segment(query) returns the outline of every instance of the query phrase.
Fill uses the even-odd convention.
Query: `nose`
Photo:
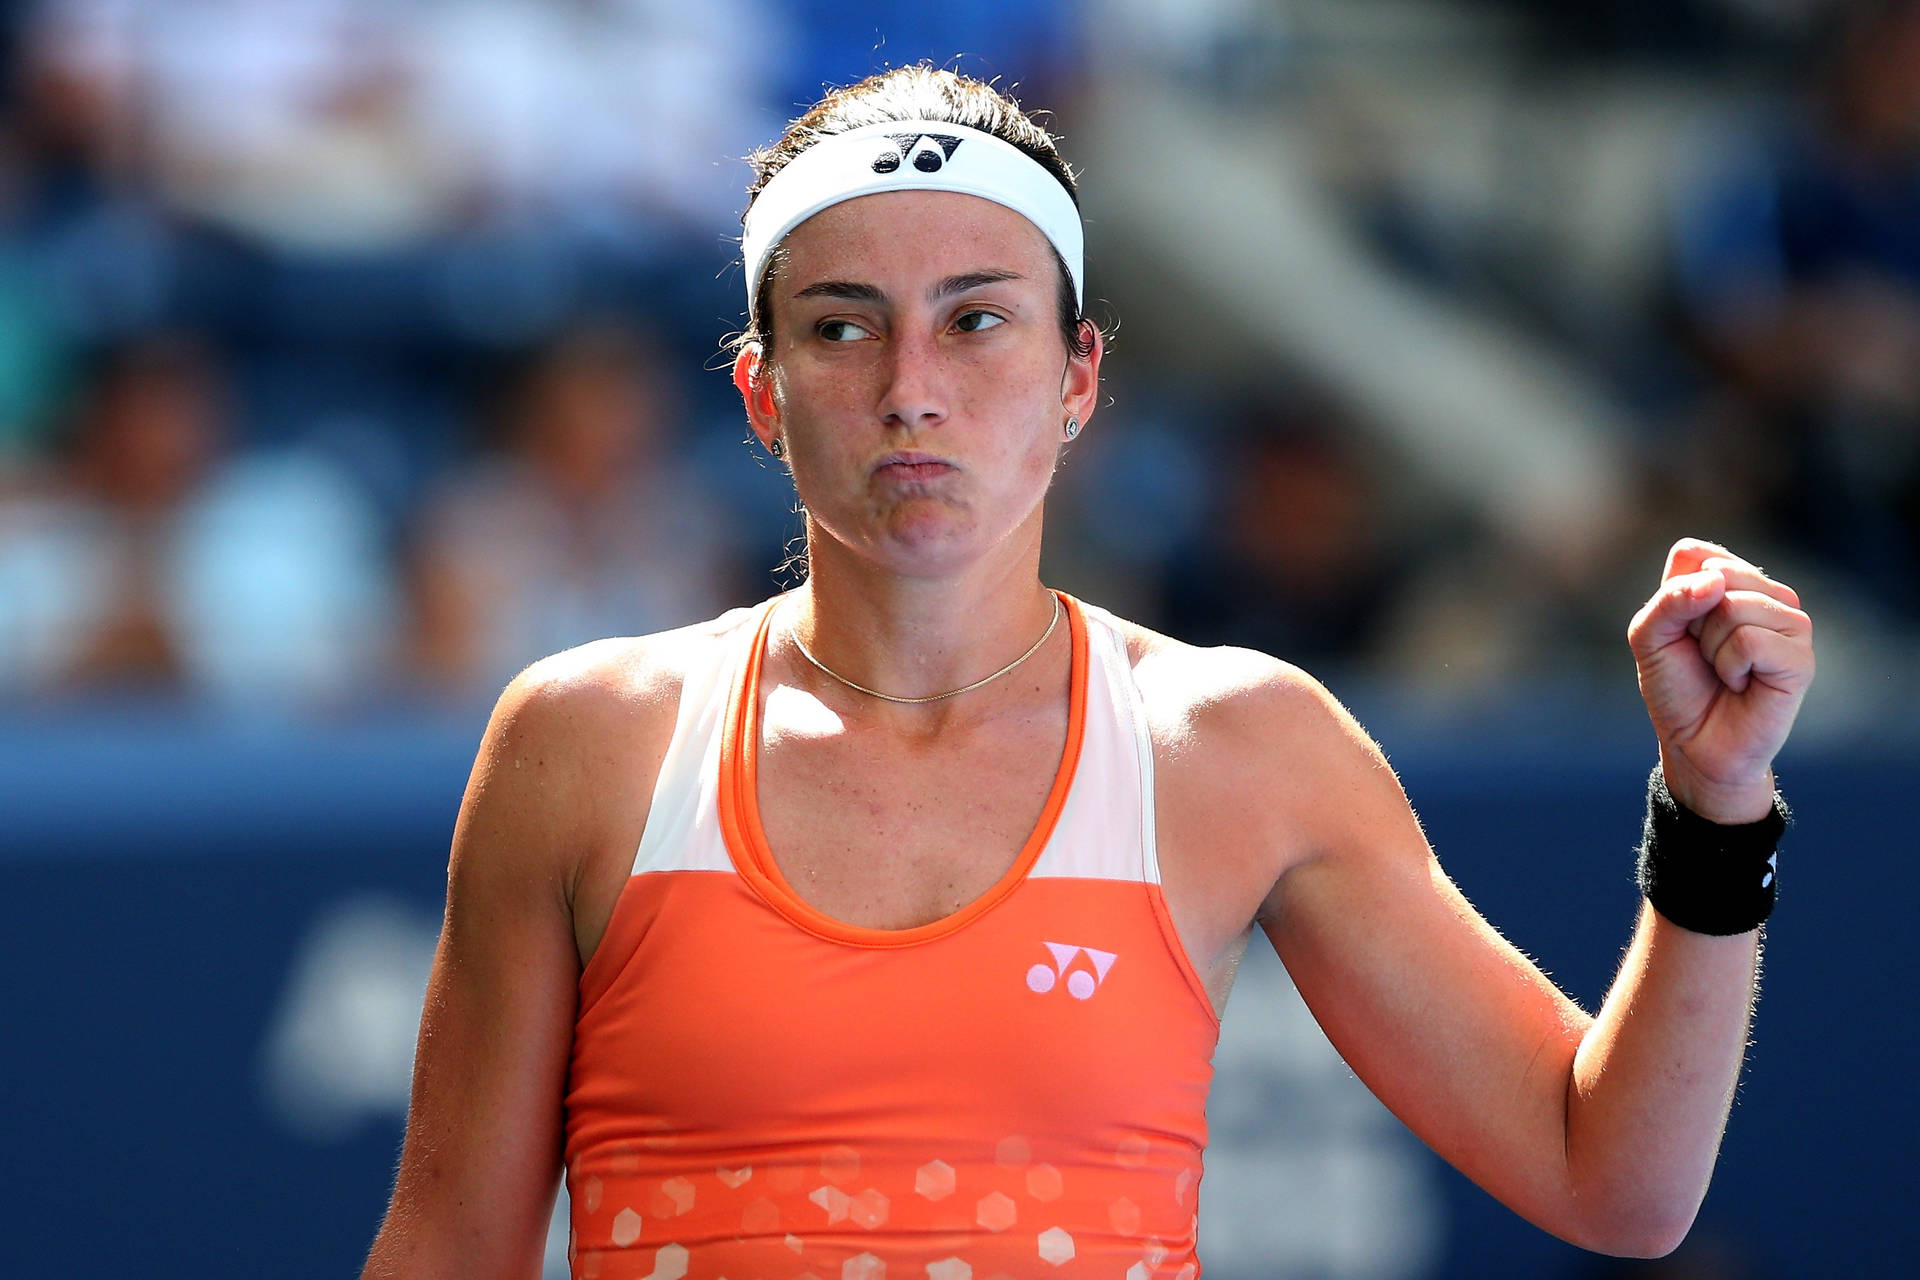
[[[877,407],[887,427],[913,430],[937,427],[947,416],[948,391],[943,356],[936,340],[929,334],[902,335],[887,344],[885,378]]]

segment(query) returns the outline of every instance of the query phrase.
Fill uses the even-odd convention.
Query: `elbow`
[[[1625,1258],[1651,1259],[1664,1257],[1674,1252],[1689,1235],[1699,1206],[1654,1206],[1642,1201],[1630,1206],[1620,1206],[1585,1223],[1579,1233],[1566,1235],[1569,1242],[1596,1253]]]
[[[1690,1224],[1677,1229],[1641,1226],[1614,1232],[1598,1242],[1585,1246],[1593,1251],[1615,1257],[1639,1259],[1658,1259],[1673,1253],[1686,1238]]]

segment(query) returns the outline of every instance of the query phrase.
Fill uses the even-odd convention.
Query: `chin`
[[[890,527],[874,546],[883,562],[891,569],[912,576],[940,575],[965,566],[978,558],[985,550],[971,528],[929,527],[934,522],[917,522],[905,528],[895,525]]]
[[[939,576],[965,567],[987,552],[990,545],[969,513],[941,504],[913,503],[879,514],[878,519],[851,542],[864,550],[865,555],[891,571],[906,576]]]

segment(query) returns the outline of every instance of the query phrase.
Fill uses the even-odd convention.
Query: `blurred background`
[[[385,1207],[454,811],[491,698],[521,665],[585,639],[678,626],[791,585],[792,490],[748,438],[720,348],[744,320],[736,243],[748,152],[831,85],[922,58],[992,79],[1043,109],[1082,174],[1093,312],[1113,330],[1106,406],[1068,455],[1049,508],[1048,581],[1190,641],[1258,646],[1319,674],[1387,746],[1446,865],[1483,912],[1592,1008],[1632,924],[1631,854],[1652,747],[1622,635],[1677,535],[1723,540],[1798,588],[1820,625],[1821,674],[1780,770],[1796,809],[1751,1056],[1714,1187],[1689,1244],[1662,1264],[1587,1257],[1526,1226],[1435,1161],[1341,1066],[1268,953],[1249,962],[1223,1037],[1201,1226],[1207,1275],[1235,1277],[1788,1277],[1893,1273],[1920,1248],[1903,1148],[1920,1134],[1905,1068],[1916,1052],[1905,904],[1920,731],[1920,4],[1806,0],[983,0],[937,6],[785,0],[0,0],[0,965],[0,1086],[9,1098],[0,1275],[353,1275]]]

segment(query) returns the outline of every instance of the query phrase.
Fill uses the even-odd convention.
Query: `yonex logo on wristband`
[[[1053,964],[1037,963],[1027,971],[1026,982],[1030,990],[1040,994],[1050,993],[1063,978],[1068,995],[1078,1000],[1087,1000],[1098,990],[1117,958],[1117,954],[1092,948],[1052,942],[1044,942],[1053,959]]]
[[[960,138],[945,134],[902,133],[886,135],[894,146],[874,159],[871,166],[874,172],[885,174],[897,171],[905,158],[910,156],[915,170],[926,173],[938,172],[960,144]]]

